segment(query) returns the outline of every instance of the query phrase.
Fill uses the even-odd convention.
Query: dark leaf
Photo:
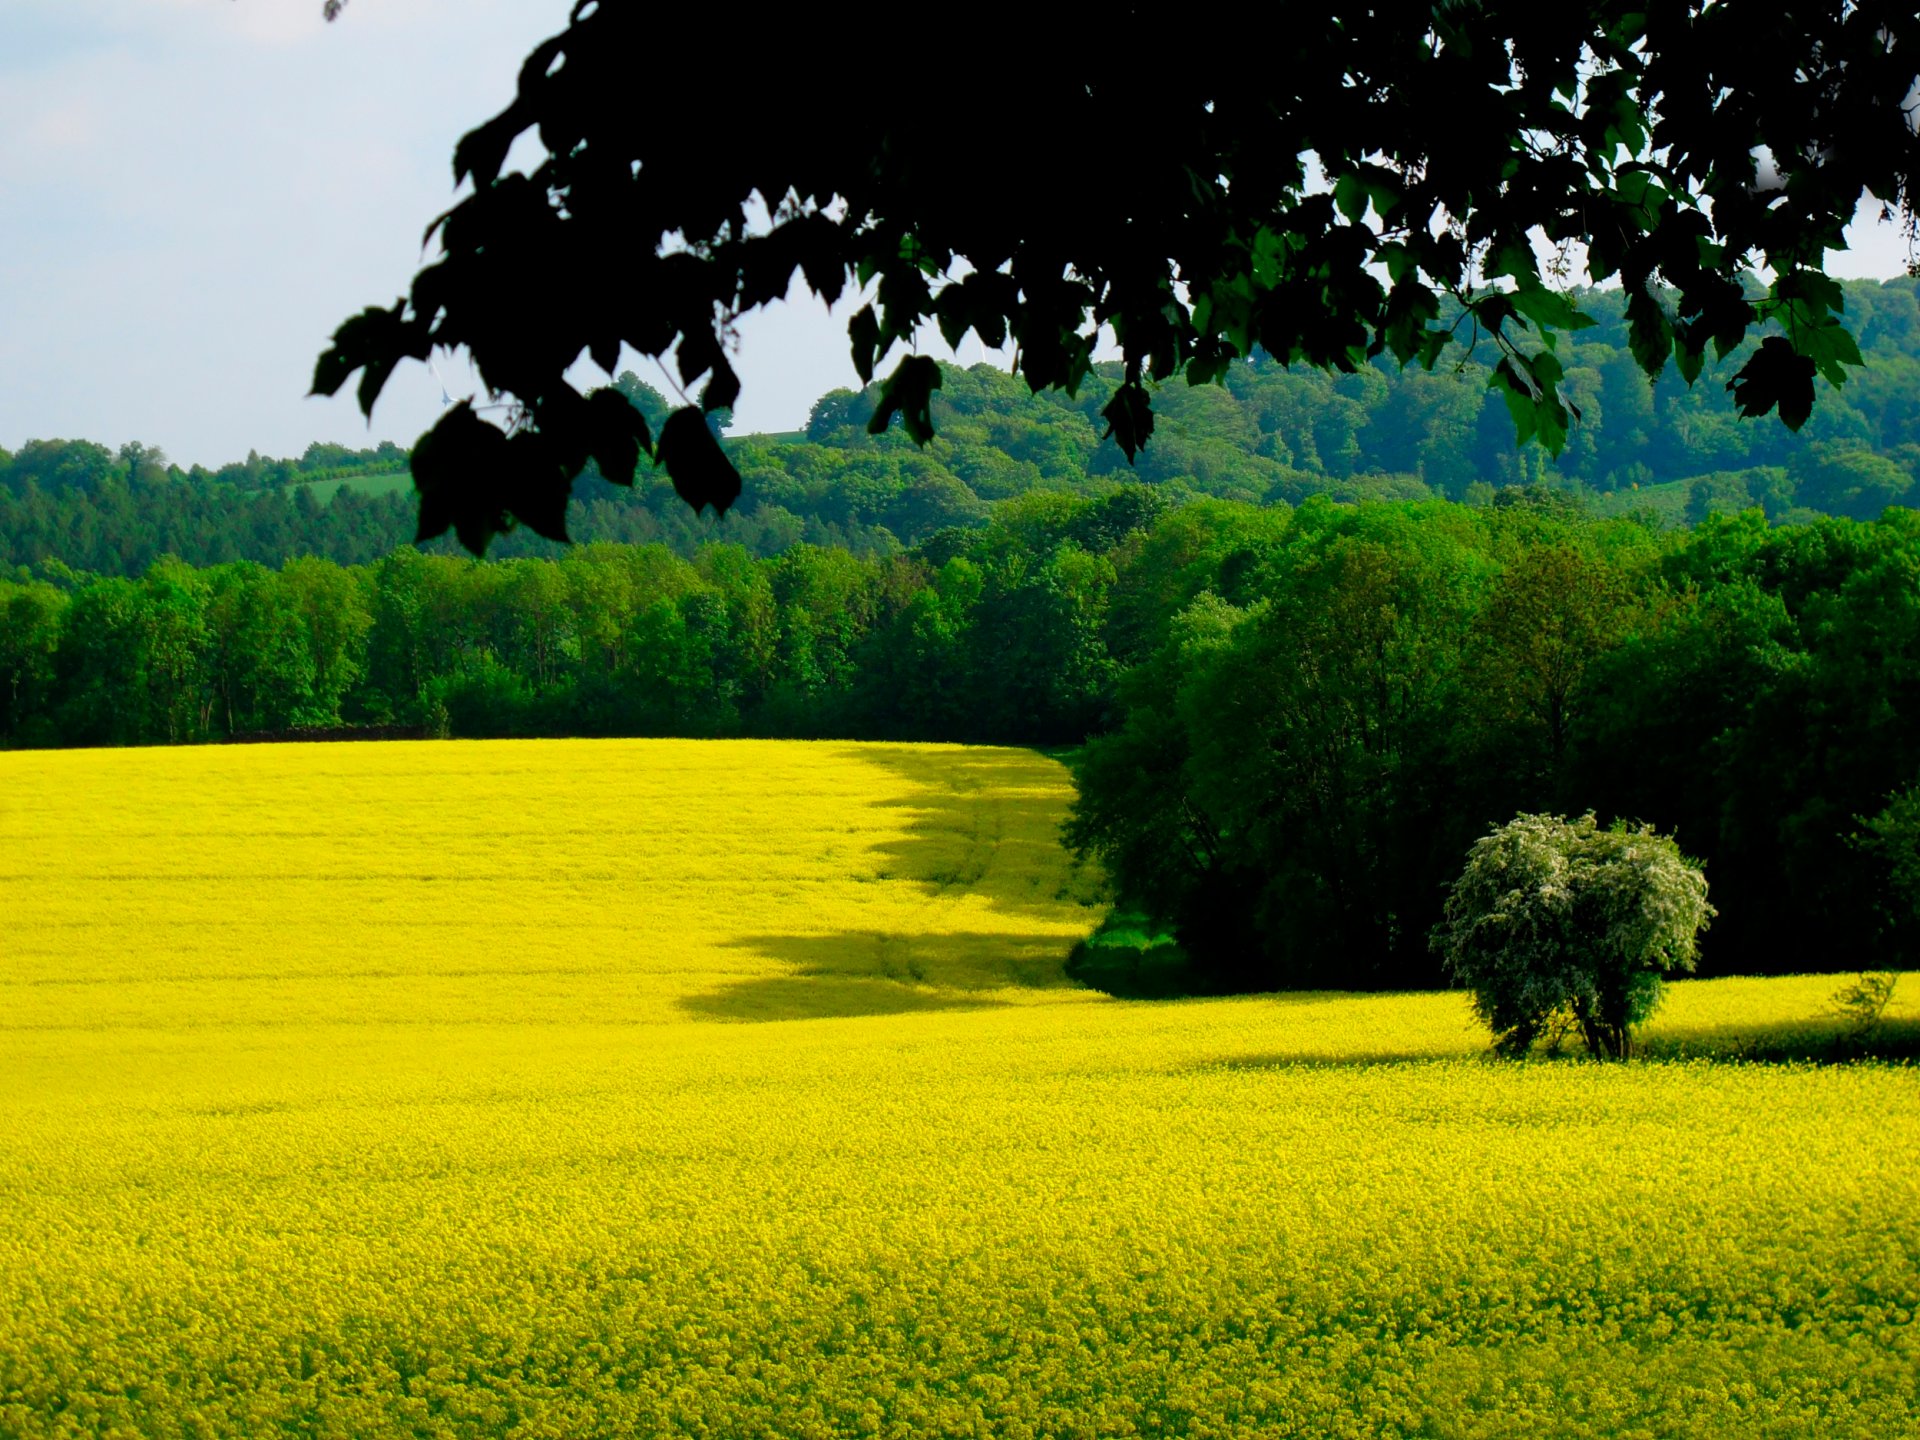
[[[724,352],[718,337],[709,328],[697,327],[684,333],[675,351],[676,363],[682,382],[690,385],[701,376],[725,364]]]
[[[1845,307],[1844,293],[1838,281],[1820,272],[1801,268],[1779,277],[1772,289],[1776,298],[1782,301],[1797,301],[1816,316],[1843,312]]]
[[[1489,387],[1500,391],[1515,425],[1519,444],[1537,437],[1549,454],[1558,455],[1564,449],[1572,417],[1556,390],[1564,371],[1556,357],[1544,352],[1528,357],[1509,355],[1501,360],[1489,378]]]
[[[1673,326],[1664,309],[1642,284],[1629,287],[1626,310],[1630,350],[1643,372],[1656,377],[1664,367],[1673,347]]]
[[[934,430],[930,409],[932,393],[941,387],[942,375],[938,363],[929,356],[911,355],[903,359],[882,385],[878,405],[868,424],[869,433],[883,434],[895,413],[899,413],[908,436],[917,444],[924,446],[934,437]]]
[[[337,392],[355,370],[382,365],[382,383],[408,344],[408,325],[404,319],[405,299],[390,308],[370,307],[339,325],[330,348],[318,358],[310,394],[331,396]],[[363,409],[370,413],[371,401],[363,398]],[[426,348],[421,346],[418,358],[425,358]]]
[[[603,478],[617,485],[631,486],[641,451],[651,452],[652,442],[647,423],[640,410],[618,390],[608,387],[597,390],[587,398],[587,422],[590,434],[590,447]]]
[[[1533,277],[1523,277],[1513,294],[1513,303],[1516,310],[1542,327],[1557,330],[1570,331],[1593,327],[1597,322],[1577,309],[1571,298],[1550,289]]]
[[[1846,379],[1845,366],[1862,367],[1864,361],[1853,337],[1838,320],[1829,317],[1819,323],[1796,326],[1789,333],[1797,351],[1812,361],[1821,375],[1831,384],[1837,386],[1844,384]]]
[[[657,458],[667,471],[677,494],[697,513],[710,504],[717,514],[724,514],[739,496],[741,485],[739,474],[720,446],[699,408],[690,406],[677,409],[665,420],[656,448]]]
[[[702,391],[700,401],[702,410],[709,413],[721,410],[730,410],[737,401],[741,386],[737,375],[723,355],[714,361],[712,377]]]
[[[1388,295],[1385,313],[1384,337],[1389,350],[1403,366],[1418,353],[1424,360],[1423,344],[1430,322],[1437,320],[1439,313],[1437,298],[1432,290],[1409,274],[1394,284]],[[1443,334],[1441,344],[1446,342]]]
[[[370,308],[342,325],[336,333],[332,348],[321,356],[316,366],[314,394],[334,394],[356,367],[363,373],[356,395],[360,409],[368,417],[393,370],[403,358],[426,360],[432,347],[429,323],[419,318],[405,318],[403,300],[390,309]]]
[[[1112,437],[1132,463],[1153,432],[1155,422],[1148,393],[1136,378],[1119,387],[1101,413],[1108,422],[1108,427],[1102,438]]]
[[[791,222],[777,227],[765,236],[749,239],[734,247],[739,275],[738,305],[742,310],[755,308],[784,298],[788,293],[798,261],[797,249],[803,238]]]
[[[784,228],[794,232],[796,254],[804,279],[811,290],[830,305],[837,301],[845,288],[848,268],[841,252],[839,226],[826,214],[814,213],[793,220]]]
[[[567,38],[563,35],[549,38],[537,45],[522,64],[518,81],[521,98],[538,94],[548,86],[554,61],[564,53]]]
[[[521,431],[509,438],[505,502],[511,513],[539,535],[560,543],[569,543],[565,516],[571,495],[572,479],[537,431]]]
[[[502,113],[464,135],[456,146],[453,158],[455,185],[459,184],[471,176],[477,188],[483,188],[497,179],[514,140],[532,124],[532,117],[517,99]]]
[[[1492,292],[1475,299],[1470,306],[1475,316],[1486,329],[1497,332],[1501,331],[1507,321],[1518,314],[1511,295],[1503,292]]]
[[[1214,338],[1204,337],[1194,342],[1186,368],[1186,380],[1190,386],[1199,386],[1223,380],[1236,356],[1230,347]]]
[[[968,298],[958,285],[950,285],[941,294],[935,304],[934,313],[942,338],[949,348],[957,352],[961,343],[971,327],[971,309]]]
[[[1695,348],[1686,342],[1684,337],[1676,334],[1674,353],[1677,367],[1683,379],[1688,386],[1693,385],[1703,368],[1705,358],[1703,349]]]
[[[880,346],[880,326],[872,305],[862,306],[849,322],[852,362],[863,383],[871,383],[873,371]]]
[[[511,462],[506,434],[476,415],[468,402],[462,401],[421,437],[413,449],[410,465],[420,504],[416,544],[454,529],[462,544],[476,555],[483,554],[493,535],[509,527],[501,499]]]
[[[1777,407],[1781,420],[1792,430],[1799,430],[1810,416],[1814,397],[1813,379],[1817,369],[1814,359],[1796,352],[1791,342],[1780,336],[1768,336],[1727,386],[1744,418],[1759,418]]]

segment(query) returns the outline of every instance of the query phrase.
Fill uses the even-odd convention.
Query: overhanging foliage
[[[315,370],[315,392],[334,394],[356,374],[368,410],[399,362],[465,346],[490,392],[516,402],[506,443],[482,437],[467,406],[449,412],[415,454],[423,537],[451,528],[475,551],[515,523],[563,536],[565,488],[591,457],[616,483],[630,480],[640,451],[659,455],[689,505],[727,508],[739,479],[692,413],[732,407],[741,387],[729,357],[742,314],[785,297],[796,278],[828,301],[858,284],[874,296],[849,323],[855,366],[868,379],[891,350],[933,325],[947,341],[1013,342],[1030,386],[1073,390],[1087,374],[1099,326],[1117,335],[1127,374],[1103,415],[1130,455],[1153,433],[1150,380],[1210,381],[1256,347],[1286,362],[1349,371],[1382,354],[1431,366],[1461,326],[1484,344],[1520,435],[1558,450],[1576,416],[1563,395],[1555,335],[1590,322],[1558,288],[1567,261],[1628,291],[1634,357],[1649,375],[1673,360],[1688,379],[1766,320],[1780,323],[1731,382],[1743,413],[1806,420],[1817,373],[1838,384],[1859,356],[1822,263],[1867,192],[1907,211],[1920,164],[1920,16],[1899,0],[1703,4],[1600,0],[1546,6],[1514,0],[1293,11],[1269,33],[1214,32],[1197,54],[1160,8],[1109,7],[1093,27],[1080,12],[976,7],[909,58],[882,35],[832,32],[812,11],[762,15],[719,36],[708,17],[671,17],[633,0],[581,0],[568,27],[527,58],[513,103],[459,142],[453,170],[474,191],[427,229],[441,249],[404,298],[343,323]],[[612,374],[623,347],[673,360],[694,401],[657,436],[620,406],[582,395],[567,373],[584,354]],[[887,378],[876,426],[896,414],[924,441],[938,367],[912,353]],[[529,174],[506,169],[510,147],[531,132],[547,155]]]

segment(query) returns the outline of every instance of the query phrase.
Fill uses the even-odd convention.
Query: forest
[[[1775,522],[1832,514],[1869,519],[1910,494],[1920,449],[1920,280],[1847,283],[1847,315],[1869,364],[1838,390],[1826,385],[1804,430],[1741,420],[1723,382],[1747,352],[1735,351],[1689,387],[1670,371],[1651,386],[1632,357],[1620,291],[1586,292],[1581,301],[1599,323],[1561,338],[1566,392],[1581,414],[1560,457],[1513,444],[1513,423],[1479,353],[1459,345],[1432,372],[1384,366],[1336,376],[1259,359],[1230,367],[1221,385],[1168,384],[1155,395],[1158,429],[1131,467],[1098,418],[1121,378],[1118,366],[1099,365],[1074,397],[1040,393],[993,366],[946,367],[932,407],[939,433],[921,450],[898,429],[868,435],[878,388],[824,395],[801,433],[728,437],[724,442],[745,483],[742,501],[724,519],[694,518],[659,472],[623,489],[589,474],[577,481],[568,521],[574,540],[665,544],[685,558],[710,541],[732,542],[763,558],[803,543],[877,556],[898,554],[946,527],[981,524],[995,506],[1038,489],[1094,494],[1137,480],[1175,502],[1202,496],[1263,505],[1308,497],[1485,500],[1482,490],[1539,482],[1588,494],[1613,513],[1645,504],[1670,521],[1759,506]],[[181,469],[149,446],[48,439],[0,455],[0,571],[53,561],[92,573],[136,577],[165,555],[199,566],[247,559],[272,566],[302,555],[364,565],[413,540],[416,517],[405,452],[391,444],[363,451],[316,443],[300,458]],[[616,383],[658,429],[670,406],[658,391],[628,371]],[[561,547],[522,530],[496,540],[493,555],[556,556]],[[453,554],[445,538],[424,548]]]
[[[37,577],[0,583],[0,746],[168,744],[350,724],[446,735],[650,735],[901,738],[1078,747],[1081,799],[1069,838],[1104,862],[1126,902],[1178,938],[1198,988],[1400,987],[1440,982],[1427,942],[1444,888],[1474,837],[1523,809],[1634,818],[1673,832],[1706,865],[1719,915],[1706,938],[1704,971],[1801,971],[1911,962],[1920,907],[1920,519],[1912,510],[1773,526],[1758,508],[1669,530],[1638,516],[1598,518],[1551,485],[1508,486],[1474,502],[1172,502],[1164,487],[1130,484],[1093,496],[1038,488],[998,503],[984,524],[942,527],[902,552],[863,554],[800,543],[768,558],[722,543],[683,558],[664,545],[581,544],[560,555],[483,562],[402,548],[359,567],[309,555],[283,564],[155,562],[136,578],[45,566]]]
[[[166,744],[302,734],[736,736],[946,740],[1077,748],[1081,796],[1069,839],[1104,863],[1124,904],[1081,958],[1116,984],[1171,956],[1177,988],[1398,987],[1440,983],[1427,938],[1467,845],[1520,810],[1652,822],[1706,863],[1719,915],[1706,939],[1706,971],[1798,971],[1911,961],[1920,927],[1920,520],[1907,508],[1920,458],[1920,283],[1849,285],[1847,308],[1871,363],[1821,402],[1804,431],[1738,420],[1721,383],[1646,383],[1633,361],[1616,298],[1589,294],[1600,324],[1566,338],[1566,389],[1583,416],[1558,460],[1513,443],[1510,416],[1469,353],[1438,371],[1294,372],[1255,357],[1212,386],[1164,388],[1155,437],[1132,467],[1096,424],[1118,374],[1100,367],[1074,397],[1038,394],[988,364],[943,371],[933,443],[867,433],[875,392],[835,391],[818,401],[804,433],[726,437],[746,498],[731,516],[695,518],[657,472],[624,489],[589,474],[575,487],[572,547],[513,532],[477,562],[442,541],[414,547],[405,451],[314,445],[302,457],[183,471],[146,446],[33,441],[0,465],[0,747]],[[629,372],[617,388],[657,426],[669,402]]]

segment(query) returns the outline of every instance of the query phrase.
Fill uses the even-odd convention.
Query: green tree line
[[[1519,812],[1583,813],[1654,824],[1703,860],[1720,914],[1706,940],[1705,971],[1793,972],[1912,962],[1920,935],[1920,888],[1912,884],[1920,832],[1920,514],[1893,508],[1880,520],[1769,527],[1758,510],[1666,534],[1630,521],[1585,521],[1538,490],[1512,506],[1306,504],[1281,523],[1243,514],[1216,528],[1197,510],[1177,511],[1145,540],[1122,585],[1156,577],[1155,601],[1120,657],[1119,724],[1088,747],[1072,838],[1102,856],[1131,905],[1175,932],[1206,982],[1225,988],[1428,985],[1441,979],[1427,945],[1445,892],[1473,841]]]
[[[316,726],[404,724],[463,736],[535,734],[849,735],[1074,742],[1102,723],[1112,684],[1100,625],[1118,547],[1168,507],[1154,492],[1135,485],[1096,500],[1043,492],[1005,509],[989,527],[944,529],[909,553],[875,557],[801,543],[763,559],[736,545],[710,544],[685,560],[663,545],[579,544],[556,557],[483,562],[403,548],[362,567],[302,556],[275,570],[246,560],[199,568],[167,556],[136,578],[87,574],[55,563],[30,580],[0,581],[0,745],[176,744]]]
[[[1383,366],[1336,377],[1258,359],[1229,367],[1221,385],[1168,384],[1157,396],[1155,436],[1131,467],[1098,418],[1123,378],[1117,366],[1097,366],[1076,395],[1030,394],[1022,381],[990,366],[946,367],[932,404],[938,435],[922,450],[896,428],[869,436],[879,389],[835,391],[819,400],[803,433],[730,437],[724,442],[746,485],[742,501],[724,520],[691,516],[663,475],[644,465],[633,488],[611,486],[590,471],[576,483],[568,524],[575,540],[664,544],[684,557],[719,539],[765,558],[800,543],[895,555],[948,526],[981,524],[996,505],[1037,490],[1097,494],[1124,480],[1150,484],[1175,501],[1201,497],[1290,505],[1321,492],[1342,500],[1479,496],[1481,488],[1545,482],[1593,492],[1629,509],[1637,488],[1681,483],[1688,518],[1760,506],[1775,520],[1834,514],[1868,518],[1909,500],[1920,460],[1920,281],[1847,284],[1847,312],[1869,365],[1840,391],[1827,387],[1804,430],[1740,420],[1721,380],[1743,361],[1738,351],[1689,387],[1670,373],[1651,386],[1633,359],[1621,295],[1602,291],[1582,297],[1598,324],[1562,338],[1563,390],[1581,414],[1557,463],[1536,446],[1515,449],[1507,407],[1479,359],[1458,347],[1433,373]],[[246,559],[274,566],[298,555],[365,564],[411,541],[416,519],[404,452],[391,445],[359,451],[318,444],[297,460],[250,459],[215,470],[169,466],[158,452],[135,444],[114,452],[87,441],[36,441],[0,458],[0,567],[56,561],[103,574],[138,576],[164,554],[202,565]],[[670,409],[659,393],[629,372],[617,384],[657,430]],[[559,546],[521,529],[494,542],[498,557],[557,556]],[[451,540],[425,547],[452,554]]]
[[[1650,822],[1705,862],[1720,915],[1707,939],[1705,970],[1858,969],[1862,953],[1912,958],[1920,861],[1920,514],[1771,527],[1757,510],[1670,532],[1634,519],[1595,519],[1550,487],[1509,488],[1488,504],[1429,501],[1258,506],[1208,499],[1173,507],[1159,488],[1134,484],[1095,498],[1042,489],[1002,502],[984,525],[943,527],[903,553],[863,555],[800,543],[770,558],[718,543],[683,559],[664,546],[579,545],[558,557],[485,562],[402,549],[361,567],[305,556],[274,570],[247,561],[200,568],[166,558],[135,579],[51,568],[43,578],[0,582],[0,744],[176,744],[307,726],[404,724],[453,735],[745,735],[1089,744],[1073,840],[1103,857],[1125,901],[1176,933],[1209,986],[1415,986],[1440,980],[1426,940],[1471,841],[1518,812],[1553,811]]]

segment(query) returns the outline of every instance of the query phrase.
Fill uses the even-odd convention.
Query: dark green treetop
[[[720,27],[712,15],[618,0],[580,0],[565,31],[535,48],[510,105],[460,140],[453,172],[473,190],[427,230],[440,247],[401,300],[347,320],[317,364],[314,391],[334,394],[358,371],[360,404],[369,410],[399,362],[466,346],[487,389],[514,402],[506,429],[457,404],[415,447],[422,537],[453,530],[474,551],[517,522],[560,538],[571,481],[589,461],[618,483],[649,453],[691,506],[727,509],[740,481],[700,413],[731,408],[741,387],[730,359],[741,315],[786,296],[795,276],[830,302],[853,284],[872,293],[848,326],[861,377],[926,330],[1017,347],[1017,370],[1031,387],[1073,390],[1087,374],[1100,326],[1113,330],[1126,370],[1103,415],[1130,456],[1153,432],[1150,381],[1209,382],[1256,348],[1287,363],[1351,371],[1382,355],[1432,366],[1456,335],[1482,343],[1520,436],[1559,450],[1576,415],[1561,391],[1555,335],[1590,323],[1559,285],[1576,268],[1626,289],[1633,355],[1650,376],[1673,360],[1688,381],[1758,327],[1768,334],[1730,383],[1743,414],[1805,421],[1818,374],[1836,385],[1859,357],[1823,262],[1866,193],[1901,212],[1911,237],[1920,153],[1920,20],[1909,0],[1450,0],[1429,6],[1291,5],[1238,28],[1218,14],[1189,29],[1162,7],[972,7],[924,45],[876,27],[852,34],[799,7]],[[584,394],[567,375],[583,354],[612,374],[623,346],[672,361],[695,400],[653,427],[612,388]],[[927,440],[940,368],[912,352],[893,367],[869,424]],[[509,148],[531,131],[546,151],[530,174],[506,169]]]

